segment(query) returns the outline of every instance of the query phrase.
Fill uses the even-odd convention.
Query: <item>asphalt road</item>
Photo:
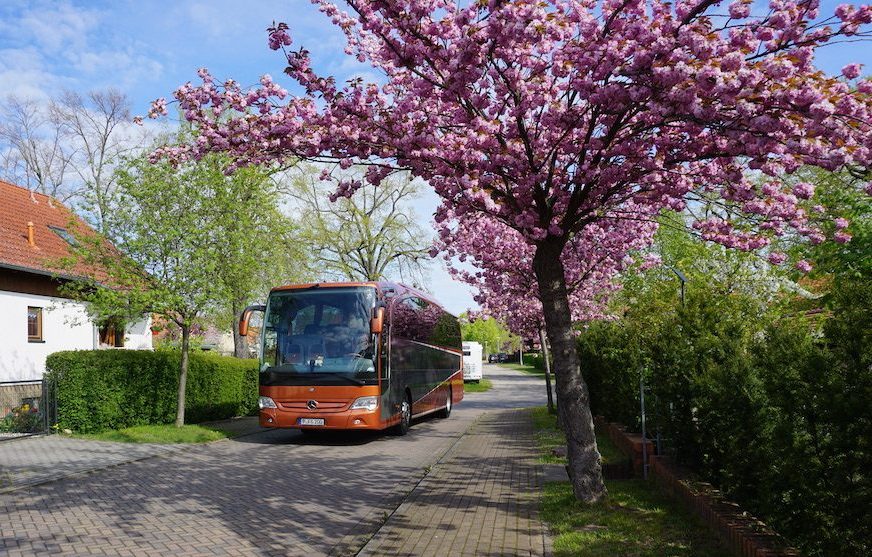
[[[293,430],[273,430],[229,441],[219,442],[0,495],[0,554],[147,555],[285,555],[353,554],[365,543],[439,458],[449,450],[480,414],[499,409],[544,405],[545,397],[542,380],[487,364],[484,375],[492,380],[495,388],[485,393],[467,394],[448,419],[425,418],[415,423],[407,437],[395,437],[388,434],[337,434],[310,439]]]

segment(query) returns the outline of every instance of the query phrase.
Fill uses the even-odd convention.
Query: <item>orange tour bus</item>
[[[401,284],[385,282],[362,282],[358,283],[319,283],[282,286],[271,290],[266,305],[249,306],[241,315],[239,333],[246,336],[252,312],[264,312],[260,341],[259,420],[261,427],[296,428],[309,432],[320,430],[386,429],[392,426],[399,435],[407,433],[413,417],[438,412],[441,417],[448,417],[454,404],[463,399],[463,371],[461,334],[458,320],[425,293]]]

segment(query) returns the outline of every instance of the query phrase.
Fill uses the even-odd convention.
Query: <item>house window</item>
[[[43,342],[42,312],[42,307],[28,307],[28,342]]]
[[[56,234],[72,246],[76,247],[80,244],[71,233],[67,230],[61,227],[53,226],[49,225],[48,228],[52,230]]]
[[[113,320],[109,320],[99,328],[99,333],[100,345],[104,347],[124,347],[124,328],[122,324]]]

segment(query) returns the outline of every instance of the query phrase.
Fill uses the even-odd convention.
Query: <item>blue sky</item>
[[[281,54],[267,49],[265,29],[274,21],[285,21],[290,26],[295,48],[302,45],[311,51],[316,71],[343,79],[367,73],[368,68],[343,55],[344,36],[306,0],[113,0],[3,0],[0,4],[0,95],[13,94],[26,97],[53,97],[65,88],[83,92],[113,86],[129,94],[136,114],[146,114],[149,102],[158,97],[170,98],[174,88],[187,81],[196,81],[196,69],[205,66],[219,79],[232,77],[242,84],[255,84],[264,72],[281,80],[284,66]],[[872,68],[872,44],[852,43],[822,49],[817,65],[831,74],[849,62],[866,63],[864,74]],[[444,271],[432,272],[431,289],[449,309],[457,313],[474,304],[466,287],[452,282]],[[428,220],[437,200],[431,193],[417,207],[420,216]],[[822,13],[832,13],[839,1],[823,0]]]

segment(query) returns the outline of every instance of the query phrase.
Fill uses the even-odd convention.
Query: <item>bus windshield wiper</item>
[[[365,382],[360,380],[353,377],[349,377],[340,373],[334,373],[327,371],[312,371],[314,372],[302,373],[301,372],[300,376],[332,377],[337,377],[358,385],[366,385]]]

